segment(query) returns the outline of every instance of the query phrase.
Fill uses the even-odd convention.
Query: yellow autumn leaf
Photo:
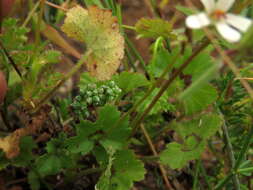
[[[124,55],[124,39],[120,33],[119,28],[116,17],[112,17],[111,11],[101,9],[93,6],[85,9],[80,6],[76,6],[67,12],[67,16],[63,25],[62,30],[69,36],[75,39],[85,43],[86,47],[92,51],[92,53],[87,62],[87,68],[91,75],[95,76],[98,80],[106,80],[111,78],[111,77],[117,70],[120,65],[120,62]]]

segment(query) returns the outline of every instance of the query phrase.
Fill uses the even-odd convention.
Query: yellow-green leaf
[[[173,32],[171,23],[168,22],[168,21],[161,19],[150,19],[142,18],[136,23],[135,28],[136,26],[136,32],[140,35],[138,35],[141,39],[141,37],[148,38],[157,38],[161,36],[162,37],[173,39],[177,37],[176,36]]]
[[[100,80],[106,80],[110,78],[117,70],[124,55],[124,38],[121,36],[116,18],[112,16],[111,12],[107,10],[100,9],[97,7],[92,6],[87,9],[85,9],[79,6],[77,6],[67,11],[67,16],[63,25],[62,30],[69,36],[75,39],[85,43],[86,47],[92,51],[91,55],[87,62],[87,68],[91,75],[96,77]]]

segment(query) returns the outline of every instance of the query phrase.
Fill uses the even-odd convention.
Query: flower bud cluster
[[[89,107],[93,107],[102,106],[109,102],[110,102],[114,100],[118,97],[121,92],[121,90],[116,84],[114,81],[110,81],[100,86],[94,83],[92,84],[88,84],[82,87],[80,87],[79,95],[76,96],[71,106],[73,108],[74,112],[77,116],[78,117],[82,117],[86,118],[90,116]]]

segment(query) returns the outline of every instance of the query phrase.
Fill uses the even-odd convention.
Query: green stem
[[[101,168],[103,167],[99,168],[90,168],[79,172],[78,175],[79,176],[89,175],[90,174],[102,172],[105,168]]]
[[[137,109],[137,107],[138,107],[144,102],[147,97],[149,97],[155,88],[160,85],[166,75],[170,70],[176,61],[180,54],[177,54],[173,60],[172,60],[171,64],[167,64],[166,68],[165,69],[159,78],[159,80],[158,78],[154,84],[153,82],[153,85],[148,90],[142,98],[138,101],[137,101],[132,108],[128,110],[128,112],[121,116],[121,117],[114,126],[109,130],[111,130],[118,126],[123,120]]]
[[[16,72],[19,76],[21,80],[23,79],[22,74],[18,67],[13,59],[4,46],[0,40],[0,46],[3,51],[9,62],[12,66]]]
[[[136,31],[136,28],[133,26],[127,25],[123,25],[121,26],[125,29],[127,29],[131,30]]]
[[[226,176],[223,180],[218,183],[217,186],[215,186],[214,190],[219,190],[223,188],[230,180],[233,176],[233,173],[230,173],[230,174]]]
[[[250,130],[247,136],[244,141],[242,148],[237,159],[235,163],[234,170],[235,171],[237,171],[243,159],[245,154],[247,151],[252,141],[253,135],[253,126],[251,126]]]
[[[199,181],[198,179],[200,170],[200,162],[202,161],[198,160],[197,160],[195,172],[194,177],[193,190],[197,190],[197,186]]]
[[[135,72],[137,71],[136,67],[135,67],[133,58],[131,54],[130,53],[128,48],[125,49],[125,50],[127,58],[128,58],[128,64],[132,67]]]
[[[238,169],[244,157],[244,156],[248,149],[251,143],[251,139],[253,138],[253,126],[252,126],[243,144],[243,146],[236,161],[234,165],[233,171],[236,171],[237,174],[239,172]],[[237,175],[233,172],[232,172],[221,181],[215,188],[215,190],[218,190],[224,187],[230,180],[234,175]]]
[[[153,99],[152,101],[142,114],[136,119],[132,122],[133,126],[133,130],[132,135],[134,135],[139,127],[141,123],[151,110],[163,94],[168,88],[172,83],[191,62],[197,55],[209,45],[210,41],[206,39],[202,44],[195,49],[193,53],[171,76],[163,85],[158,93]]]
[[[40,1],[38,1],[33,8],[29,13],[22,25],[22,27],[26,27],[26,26],[32,17],[39,6],[40,5]]]
[[[142,67],[147,74],[146,68],[146,65],[144,60],[137,50],[136,49],[132,43],[125,34],[125,39],[126,43],[129,48],[133,53],[139,61]]]
[[[73,75],[79,71],[81,67],[85,62],[89,56],[92,52],[91,50],[88,50],[81,58],[78,62],[72,69],[69,73],[68,73],[57,83],[53,89],[40,100],[35,109],[35,112],[39,110],[41,107],[56,91],[60,87]]]
[[[38,22],[36,27],[35,36],[35,47],[38,48],[41,40],[40,35],[41,27],[43,16],[45,4],[45,0],[40,0],[40,9],[38,17]]]
[[[203,176],[205,180],[207,187],[208,185],[208,190],[212,190],[211,185],[208,178],[206,171],[201,160],[200,161],[200,169]]]
[[[234,168],[235,164],[235,158],[233,148],[229,135],[228,129],[226,124],[224,120],[224,125],[223,123],[222,128],[224,135],[225,140],[227,147],[228,152],[229,160],[231,164],[231,168]],[[239,178],[237,174],[234,174],[233,176],[233,180],[234,186],[236,190],[240,190],[240,183]]]

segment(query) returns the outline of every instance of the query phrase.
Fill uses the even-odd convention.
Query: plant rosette
[[[241,33],[246,32],[250,26],[251,26],[252,22],[250,19],[237,15],[230,13],[228,13],[229,9],[234,5],[235,0],[219,0],[216,2],[213,0],[201,0],[201,1],[205,8],[205,12],[203,12],[193,15],[187,17],[186,19],[186,23],[187,27],[194,29],[199,29],[211,25],[209,24],[213,24],[216,28],[223,38],[232,43],[237,42],[241,39]]]

